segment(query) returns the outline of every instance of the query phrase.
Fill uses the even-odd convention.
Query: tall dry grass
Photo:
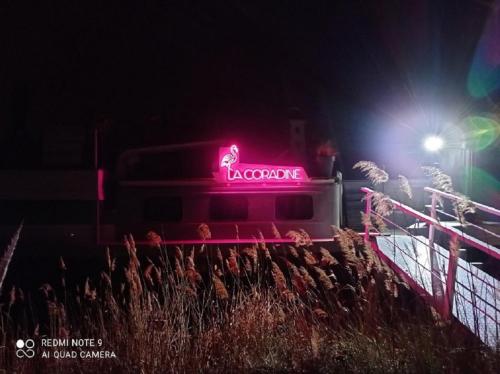
[[[457,200],[452,202],[454,211],[458,219],[461,224],[466,225],[467,223],[465,216],[467,214],[475,213],[476,210],[475,207],[469,198],[465,195],[459,192],[455,191],[451,177],[443,172],[439,168],[427,166],[422,168],[425,174],[431,177],[433,186],[434,187],[439,190],[452,194],[461,198],[461,200]],[[443,200],[438,196],[438,203],[443,207]]]
[[[313,243],[305,232],[300,230],[286,234],[295,239],[295,245],[267,245],[261,236],[255,244],[244,248],[215,246],[163,247],[152,233],[149,248],[138,248],[130,235],[124,238],[124,247],[104,251],[100,272],[91,275],[82,284],[69,284],[65,277],[73,270],[59,259],[59,284],[43,285],[35,291],[13,289],[9,300],[1,309],[1,336],[0,367],[10,372],[91,373],[298,372],[494,372],[497,358],[471,336],[451,325],[445,324],[367,247],[354,231],[334,228],[339,238],[332,246],[322,247]],[[17,359],[14,355],[14,342],[19,337],[34,337],[37,341],[41,336],[99,338],[104,340],[106,349],[114,351],[119,359],[79,360]],[[209,227],[204,225],[199,235],[209,236]],[[274,226],[275,235],[281,235]]]
[[[23,225],[22,222],[14,234],[10,242],[2,256],[0,260],[0,296],[2,289],[4,281],[17,245]]]

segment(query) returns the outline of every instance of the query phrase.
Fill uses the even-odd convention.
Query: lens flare
[[[500,87],[500,16],[499,5],[500,1],[497,0],[493,8],[494,10],[487,22],[485,28],[476,48],[476,51],[468,74],[467,85],[469,92],[474,98],[482,98],[490,95]]]
[[[470,197],[474,200],[484,203],[491,206],[498,207],[500,206],[500,181],[492,175],[482,169],[477,167],[473,167],[471,171],[471,178],[473,182],[473,188],[472,193]]]
[[[466,133],[469,147],[475,151],[480,151],[487,148],[496,142],[500,135],[500,124],[495,119],[481,116],[472,116],[465,119]]]

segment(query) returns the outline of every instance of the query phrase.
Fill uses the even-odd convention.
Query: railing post
[[[459,242],[457,237],[455,234],[450,242],[449,249],[449,257],[447,275],[446,281],[445,316],[447,319],[451,318],[453,311],[453,307],[455,287],[456,274],[458,259]]]
[[[369,242],[370,236],[369,237],[370,226],[371,210],[372,196],[372,192],[367,192],[366,195],[365,220],[364,240],[367,244]]]
[[[437,203],[437,197],[436,193],[433,192],[431,196],[431,217],[436,220],[437,215],[436,211]],[[429,235],[428,239],[429,243],[429,247],[433,248],[434,242],[435,233],[435,229],[434,225],[431,224],[429,227]]]
[[[441,273],[434,245],[435,235],[435,229],[434,224],[431,223],[429,227],[429,235],[428,239],[429,247],[429,254],[431,269],[431,282],[433,297],[437,304],[437,307],[440,311],[442,315],[447,315],[447,309],[444,292],[443,285],[441,281]],[[431,216],[434,220],[437,219],[437,212],[436,212],[438,196],[434,191],[431,196]]]

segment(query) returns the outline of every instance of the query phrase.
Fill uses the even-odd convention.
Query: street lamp
[[[436,155],[432,157],[437,164],[445,164],[438,166],[449,170],[449,172],[463,178],[463,192],[468,195],[471,191],[472,184],[471,177],[473,162],[473,155],[471,151],[467,146],[466,142],[462,142],[461,144],[449,143],[445,145],[445,142],[443,138],[437,135],[430,135],[423,139],[423,148],[429,153]],[[445,148],[446,148],[446,152],[440,152]]]

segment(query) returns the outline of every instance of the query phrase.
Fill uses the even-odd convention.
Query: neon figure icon
[[[235,163],[238,159],[238,155],[239,151],[238,147],[236,145],[232,145],[230,148],[230,153],[228,153],[223,156],[219,166],[222,168],[222,167],[226,167],[227,169],[227,177],[229,181],[230,179],[230,173],[231,165]]]

